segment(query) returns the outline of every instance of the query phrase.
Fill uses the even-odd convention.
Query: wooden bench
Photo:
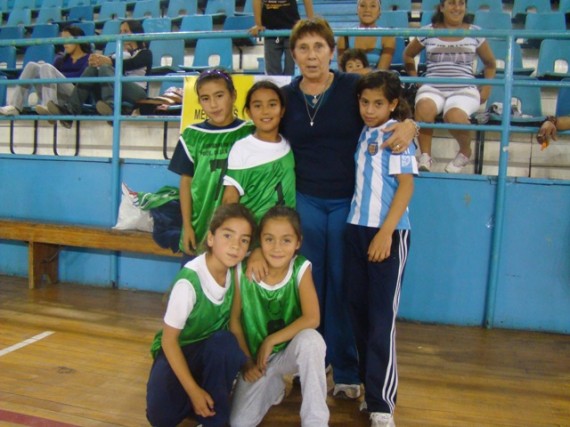
[[[0,239],[24,241],[28,242],[28,278],[29,288],[33,289],[40,284],[45,273],[50,283],[58,283],[58,257],[61,246],[66,246],[123,252],[140,253],[161,256],[179,256],[170,250],[159,247],[153,239],[151,233],[136,231],[115,230],[110,228],[79,225],[69,225],[16,220],[0,219]]]

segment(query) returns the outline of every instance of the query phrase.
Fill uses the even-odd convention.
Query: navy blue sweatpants
[[[147,387],[147,418],[152,426],[163,427],[174,427],[186,418],[193,416],[204,426],[212,427],[225,426],[229,423],[230,405],[230,394],[233,383],[240,369],[246,361],[246,356],[240,348],[234,335],[228,331],[218,331],[205,340],[185,346],[182,349],[191,372],[197,383],[210,394],[214,402],[215,416],[204,418],[196,415],[189,397],[174,373],[162,351],[157,356],[152,366]]]
[[[410,241],[410,230],[396,230],[392,236],[392,244],[390,257],[381,262],[369,262],[367,252],[370,244],[379,229],[348,224],[346,236],[346,260],[345,273],[351,317],[359,358],[359,374],[365,386],[365,398],[369,412],[393,413],[396,403],[398,380],[396,354],[396,318],[399,306],[400,294]]]

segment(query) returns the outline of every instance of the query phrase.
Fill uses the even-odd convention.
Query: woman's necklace
[[[312,105],[310,106],[314,109],[314,113],[311,115],[308,102],[307,97],[303,91],[303,98],[305,103],[307,114],[309,118],[311,127],[313,127],[316,116],[319,110],[322,103],[322,100],[326,91],[330,85],[331,75],[329,75],[321,92],[317,94],[313,95],[308,95],[313,97],[311,101]]]
[[[303,100],[304,98],[307,114],[308,115],[310,122],[310,126],[313,127],[315,118],[320,108],[321,104],[322,103],[318,103],[318,104],[315,109],[314,107],[314,111],[313,115],[311,115],[309,107],[309,103],[307,101],[306,96],[303,95]]]

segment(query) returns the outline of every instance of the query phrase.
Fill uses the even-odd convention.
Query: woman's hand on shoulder
[[[389,148],[396,154],[406,151],[415,137],[417,137],[419,131],[419,127],[415,121],[411,119],[407,119],[402,122],[392,124],[385,129],[386,132],[392,132],[392,135],[382,144],[381,148]]]

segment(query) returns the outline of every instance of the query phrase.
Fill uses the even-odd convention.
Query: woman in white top
[[[496,72],[495,58],[485,38],[466,36],[468,37],[422,37],[412,40],[403,53],[406,72],[411,76],[418,76],[414,58],[424,49],[426,50],[427,77],[450,78],[474,78],[473,65],[477,55],[484,65],[484,78],[493,79]],[[438,114],[442,113],[445,123],[470,124],[470,118],[488,98],[491,90],[490,86],[482,86],[446,83],[444,84],[424,84],[419,88],[415,102],[415,120],[423,122],[433,123]],[[444,29],[480,29],[465,22],[467,5],[465,0],[441,0],[429,26],[423,28]],[[471,155],[471,131],[454,129],[449,131],[459,143],[459,153],[444,169],[449,173],[459,173],[468,162]],[[432,163],[431,148],[433,129],[421,128],[418,139],[422,153],[419,162],[419,171],[430,171]]]

